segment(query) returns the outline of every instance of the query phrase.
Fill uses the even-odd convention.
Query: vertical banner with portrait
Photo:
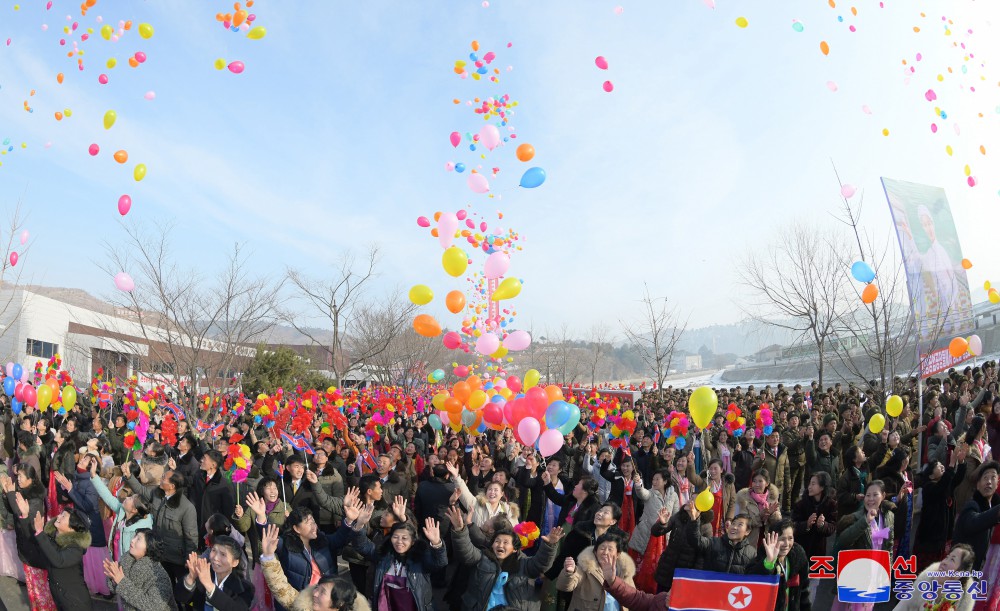
[[[955,224],[944,189],[932,186],[884,178],[882,182],[895,225],[906,272],[908,292],[915,325],[922,378],[934,375],[973,357],[967,353],[957,358],[950,356],[947,346],[952,337],[969,335],[974,326],[972,304],[967,275],[961,264],[963,257]]]

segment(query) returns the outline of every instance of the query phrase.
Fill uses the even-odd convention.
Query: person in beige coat
[[[736,514],[746,514],[750,520],[750,529],[749,540],[751,545],[756,547],[765,525],[772,521],[781,520],[780,501],[780,494],[777,487],[770,482],[768,473],[766,469],[761,469],[754,474],[750,487],[740,490],[736,495]]]
[[[608,595],[604,589],[604,576],[599,560],[607,564],[614,562],[616,576],[633,588],[636,566],[625,550],[624,541],[613,535],[606,534],[598,538],[595,545],[585,549],[575,561],[571,556],[566,558],[564,566],[557,579],[556,586],[559,591],[574,593],[566,611],[604,611]],[[621,611],[629,611],[624,606]]]
[[[945,601],[943,585],[947,581],[959,581],[945,576],[935,577],[930,577],[931,572],[945,574],[949,571],[971,571],[974,560],[974,552],[968,544],[957,544],[952,549],[948,556],[939,563],[932,563],[925,568],[913,583],[913,596],[909,599],[901,602],[895,607],[895,611],[921,611],[927,608],[928,602],[921,597],[919,583],[935,581],[941,584],[937,599],[931,604],[939,604]],[[963,587],[963,594],[961,599],[957,601],[951,601],[953,611],[972,611],[975,603],[969,591],[970,579],[960,580]]]

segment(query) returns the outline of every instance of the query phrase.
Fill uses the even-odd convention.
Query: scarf
[[[273,502],[266,502],[265,500],[265,505],[266,513],[268,516],[272,512],[277,504],[278,500],[277,499]]]
[[[768,492],[760,493],[759,494],[755,492],[751,489],[749,492],[749,495],[754,502],[756,503],[761,513],[766,512],[768,507],[768,499],[767,501]]]
[[[882,548],[883,543],[889,538],[889,528],[883,524],[885,523],[880,512],[875,520],[870,523],[872,545],[872,549],[878,550]]]

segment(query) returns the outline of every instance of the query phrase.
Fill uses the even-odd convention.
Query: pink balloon
[[[622,15],[625,9],[621,6],[617,6],[614,10],[615,14],[618,15]]]
[[[510,263],[510,258],[505,252],[497,251],[490,255],[487,259],[484,265],[484,274],[487,279],[497,279],[504,275],[508,270]]]
[[[419,218],[418,216],[417,222],[418,226],[423,227],[425,228],[430,226],[430,222],[428,218],[424,216],[420,216]]]
[[[135,53],[134,57],[138,63],[143,63],[146,61],[147,57],[145,53],[140,51]]]
[[[118,201],[118,210],[121,216],[125,216],[129,211],[131,207],[132,203],[131,197],[128,195],[122,195]]]
[[[559,430],[555,429],[549,429],[542,433],[538,440],[538,447],[543,457],[548,457],[556,453],[563,446],[564,440],[563,436]]]
[[[458,377],[465,377],[469,374],[469,370],[467,366],[461,365],[454,368],[453,373]]]
[[[96,143],[94,143],[89,146],[88,151],[91,156],[95,156],[99,154],[100,148]]]
[[[836,82],[832,81],[828,81],[826,84],[827,88],[832,92],[837,92],[839,88]]]
[[[109,81],[108,76],[105,74],[101,74],[98,79],[100,84],[104,85],[108,83]]]
[[[14,363],[12,362],[8,362],[5,369],[8,377],[12,377],[13,375],[13,369]]]
[[[114,276],[114,283],[117,289],[126,292],[132,292],[135,287],[134,281],[130,275],[124,272],[120,272]]]
[[[708,8],[713,9],[715,8],[715,0],[703,0],[704,3]]]
[[[489,124],[482,128],[479,133],[480,141],[487,149],[492,151],[494,149],[500,144],[501,138],[499,131],[496,126]]]
[[[522,387],[522,383],[520,379],[516,376],[511,376],[507,378],[507,388],[511,390],[515,394],[519,393]]]
[[[519,351],[527,349],[530,346],[531,340],[530,334],[526,331],[522,330],[518,330],[509,334],[503,341],[503,346],[511,351]]]
[[[441,421],[443,426],[447,426],[450,422],[447,412],[443,410],[439,410],[437,413]]]
[[[443,345],[450,350],[454,350],[460,346],[462,342],[461,337],[456,331],[452,331],[445,334],[442,339]]]
[[[144,94],[144,98],[147,100],[151,100],[155,99],[156,95],[154,91],[149,91]]]
[[[455,168],[455,163],[450,161],[445,163],[445,167],[446,171],[453,171]]]
[[[450,134],[450,141],[453,147],[458,147],[461,142],[461,134],[456,131]]]
[[[848,184],[844,184],[841,188],[841,195],[845,198],[850,198],[854,196],[856,192],[856,188],[852,185]]]
[[[603,70],[607,70],[609,66],[606,58],[602,56],[598,56],[595,60],[595,63],[598,68]]]
[[[21,245],[24,245],[28,240],[30,235],[28,230],[25,230],[21,232],[20,241]]]
[[[482,194],[488,192],[490,189],[488,181],[483,174],[476,172],[470,174],[467,180],[467,185],[473,192]]]
[[[484,333],[476,340],[476,351],[483,356],[489,356],[498,350],[500,346],[500,340],[494,333]]]
[[[609,92],[613,91],[614,87],[614,86],[611,81],[605,81],[603,84],[603,89],[605,92]]]
[[[465,220],[467,216],[467,211],[463,209],[459,209],[461,210],[456,211],[456,216],[458,220]]]
[[[438,222],[438,237],[440,245],[445,249],[451,246],[454,239],[455,232],[458,227],[459,221],[454,213],[445,212],[440,215]]]
[[[19,259],[19,255],[16,251],[12,251],[10,254],[9,259],[11,266],[16,266],[17,263]]]
[[[228,68],[232,73],[236,74],[240,74],[244,71],[245,67],[244,63],[240,61],[234,61],[229,64]]]
[[[538,439],[540,431],[540,423],[534,418],[529,416],[523,418],[518,424],[518,435],[523,443],[526,445],[533,445],[536,440]]]

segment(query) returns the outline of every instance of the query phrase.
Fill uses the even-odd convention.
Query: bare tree
[[[255,352],[255,345],[263,341],[276,322],[275,294],[281,285],[268,278],[251,275],[251,267],[241,246],[236,243],[227,258],[225,267],[213,276],[206,277],[199,269],[181,268],[171,253],[170,228],[145,232],[137,225],[124,225],[125,239],[105,243],[107,258],[102,267],[111,275],[124,271],[132,276],[136,288],[130,292],[118,291],[111,300],[118,315],[129,321],[105,332],[138,358],[142,368],[148,370],[180,399],[186,384],[191,383],[186,409],[196,415],[196,399],[201,385],[212,395],[235,386],[232,381]]]
[[[558,370],[562,376],[555,383],[572,386],[580,375],[583,362],[582,348],[578,347],[571,334],[570,326],[564,322],[558,331],[555,356],[558,364]]]
[[[845,282],[841,252],[846,251],[842,239],[832,232],[795,223],[777,232],[778,240],[763,253],[755,249],[750,250],[741,265],[743,282],[750,288],[756,298],[747,314],[755,320],[777,327],[799,332],[801,341],[812,342],[818,353],[818,381],[822,387],[828,341],[835,335],[837,322],[845,303]]]
[[[312,317],[322,319],[326,327],[324,331],[333,333],[329,341],[321,340],[320,335],[302,323],[301,313],[289,310],[284,313],[283,318],[316,346],[322,347],[327,354],[329,363],[336,385],[341,387],[342,377],[377,355],[377,352],[349,353],[345,349],[345,340],[349,336],[353,325],[364,311],[366,304],[360,302],[368,283],[374,276],[379,257],[379,251],[377,245],[371,245],[360,263],[352,253],[346,253],[342,258],[338,268],[331,279],[319,280],[308,278],[298,271],[289,269],[287,273],[295,293],[295,300],[305,305]],[[375,342],[370,348],[383,351],[386,346]]]
[[[666,297],[655,298],[650,295],[648,285],[644,285],[645,289],[642,301],[642,317],[638,322],[631,324],[621,323],[626,337],[653,375],[657,383],[658,395],[661,400],[664,382],[669,372],[677,344],[688,324],[687,320],[681,321],[676,308],[671,308]]]
[[[590,368],[591,380],[591,388],[596,388],[597,370],[605,356],[610,349],[610,328],[602,321],[591,326],[589,337],[589,347],[588,364]]]
[[[365,368],[381,385],[400,385],[404,379],[409,379],[414,368],[424,369],[420,356],[428,346],[416,339],[432,341],[417,335],[409,327],[417,307],[402,297],[403,291],[399,289],[390,292],[385,298],[358,308],[351,327],[351,332],[345,341],[347,352],[353,356],[352,361]],[[440,341],[433,342],[440,345]]]
[[[30,243],[21,245],[20,241],[26,219],[19,201],[7,220],[6,235],[3,240],[2,262],[0,260],[0,288],[5,289],[0,300],[0,337],[4,336],[9,329],[17,322],[24,308],[25,302],[29,297],[26,293],[20,298],[15,294],[17,289],[26,285],[23,279],[25,267],[24,258],[30,247]],[[16,253],[18,264],[12,262],[12,253]]]

